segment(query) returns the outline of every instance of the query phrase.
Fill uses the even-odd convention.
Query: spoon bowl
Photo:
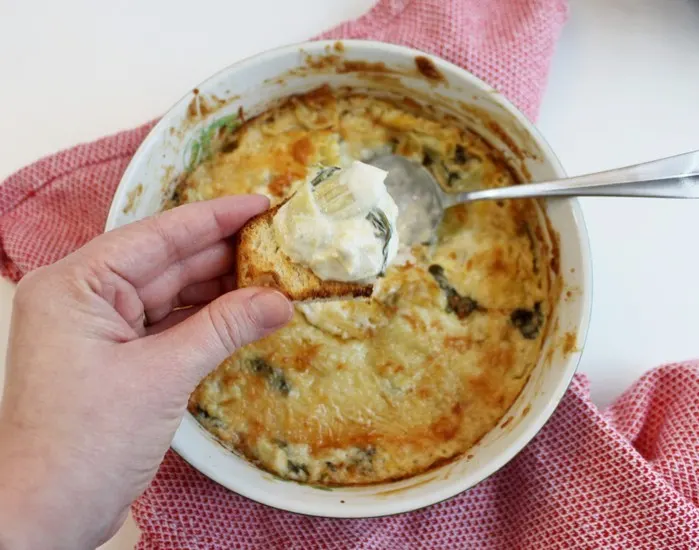
[[[397,206],[399,214],[397,228],[400,243],[411,245],[415,243],[431,243],[435,236],[435,230],[441,222],[446,208],[444,201],[445,195],[432,175],[424,166],[399,155],[386,155],[373,158],[369,163],[388,172],[384,184]]]

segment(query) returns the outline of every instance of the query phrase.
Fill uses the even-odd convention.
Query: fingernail
[[[291,319],[293,312],[293,308],[289,300],[278,291],[266,290],[253,295],[250,299],[250,306],[256,319],[260,324],[261,327],[267,329],[276,328],[286,323]]]

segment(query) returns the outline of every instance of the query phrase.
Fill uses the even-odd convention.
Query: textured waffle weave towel
[[[584,377],[577,377],[550,422],[514,461],[472,490],[446,502],[410,514],[369,520],[338,520],[309,518],[269,509],[231,493],[196,472],[174,453],[169,451],[152,485],[132,509],[143,532],[140,549],[248,548],[274,549],[539,548],[699,548],[699,436],[699,363],[670,365],[649,373],[603,415],[589,401]],[[324,38],[370,38],[407,45],[439,55],[476,73],[505,94],[529,116],[535,118],[553,48],[566,14],[565,0],[382,0],[368,15],[323,34]],[[152,125],[148,125],[56,154],[18,172],[0,186],[0,272],[16,281],[30,269],[55,261],[101,232],[114,189],[130,158]]]
[[[417,512],[384,518],[355,520],[309,518],[271,509],[233,494],[198,473],[170,451],[151,486],[133,508],[134,515],[143,532],[139,550],[192,549],[269,549],[400,550],[417,548],[452,549],[506,549],[535,548],[545,550],[574,548],[627,550],[699,548],[699,363],[662,366],[644,377],[603,415],[590,401],[584,377],[577,376],[551,420],[534,439],[510,464],[474,488],[452,499]]]

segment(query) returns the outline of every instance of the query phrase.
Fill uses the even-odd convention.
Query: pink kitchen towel
[[[168,453],[153,483],[132,508],[143,534],[138,546],[141,550],[190,549],[277,549],[538,548],[640,549],[645,548],[699,548],[699,362],[668,365],[648,373],[609,410],[601,413],[590,401],[584,377],[578,375],[551,420],[517,458],[492,477],[466,493],[426,509],[398,516],[363,520],[342,520],[305,517],[271,509],[229,492],[198,473],[173,452]],[[553,49],[566,17],[566,0],[381,0],[367,15],[323,34],[321,38],[368,38],[407,45],[442,57],[470,70],[502,92],[532,119],[536,117]],[[113,192],[128,162],[153,123],[55,154],[17,172],[0,186],[0,274],[17,281],[30,270],[63,257],[101,232]]]
[[[192,549],[341,550],[469,549],[603,549],[626,550],[699,548],[699,362],[668,365],[648,373],[603,414],[590,401],[585,378],[578,374],[550,421],[520,454],[496,474],[458,497],[416,512],[383,518],[354,520],[311,518],[269,508],[227,491],[197,472],[175,453],[169,452],[151,486],[133,507],[133,514],[143,533],[138,550]]]

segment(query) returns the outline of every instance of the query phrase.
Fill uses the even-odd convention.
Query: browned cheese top
[[[544,242],[545,223],[534,201],[480,202],[447,210],[435,245],[417,245],[399,254],[399,259],[378,282],[372,299],[297,305],[293,320],[286,328],[235,353],[203,380],[190,399],[190,412],[228,447],[277,476],[315,484],[340,485],[372,483],[415,475],[467,451],[500,420],[518,395],[538,360],[552,309],[556,275],[550,274],[552,248]],[[415,101],[392,101],[359,94],[323,89],[289,100],[224,135],[220,152],[208,156],[177,188],[175,204],[241,193],[265,193],[275,204],[287,197],[315,164],[347,166],[353,159],[366,160],[377,154],[392,152],[420,161],[448,192],[517,183],[502,156],[480,137],[451,120],[431,118],[421,113]]]

